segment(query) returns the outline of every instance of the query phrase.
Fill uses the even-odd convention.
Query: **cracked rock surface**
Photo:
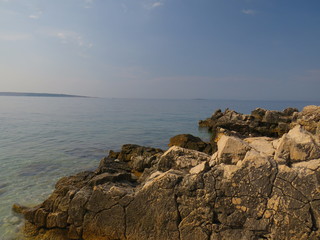
[[[94,172],[85,172],[72,176],[62,178],[57,182],[55,190],[47,200],[33,208],[17,207],[26,217],[25,234],[28,239],[82,239],[86,240],[113,239],[149,239],[156,240],[175,239],[188,240],[198,239],[202,240],[263,239],[320,239],[320,143],[314,118],[306,118],[312,122],[312,128],[308,128],[305,120],[303,126],[297,123],[292,125],[292,129],[279,139],[268,137],[254,137],[240,138],[234,135],[221,135],[217,143],[217,151],[211,155],[191,149],[174,146],[164,152],[158,149],[148,148],[135,145],[125,145],[120,153],[111,152],[109,156],[101,160],[99,168]],[[298,113],[301,119],[303,115]]]

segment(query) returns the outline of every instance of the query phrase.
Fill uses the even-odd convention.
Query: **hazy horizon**
[[[64,94],[110,98],[179,99],[198,99],[280,100],[287,101],[320,101],[319,91],[320,87],[320,27],[319,1],[313,0],[306,2],[291,0],[278,1],[274,0],[137,0],[71,0],[67,1],[29,0],[0,0],[0,62],[1,92],[26,92]]]
[[[308,105],[312,105],[316,104],[320,105],[320,100],[305,100],[283,99],[244,99],[222,98],[155,98],[149,97],[151,98],[137,97],[101,97],[93,96],[77,95],[59,92],[58,93],[38,92],[0,92],[0,97],[4,97],[8,96],[9,97],[51,97],[50,95],[62,95],[60,96],[52,96],[55,97],[69,97],[74,98],[72,97],[87,98],[91,98],[112,99],[126,99],[131,100],[129,99],[136,100],[177,100],[177,101],[181,100],[181,101],[185,100],[206,101],[204,100],[213,101],[229,101],[250,102],[290,102],[294,103],[297,102],[302,103],[304,102],[308,104]],[[1,93],[11,93],[16,94],[14,93],[21,94],[22,95],[4,95]],[[30,94],[34,94],[39,96],[37,96],[29,95]],[[49,96],[41,96],[43,95],[47,95]],[[27,94],[25,95],[22,94]]]

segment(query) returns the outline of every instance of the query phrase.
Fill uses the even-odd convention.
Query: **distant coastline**
[[[85,96],[76,95],[62,94],[44,93],[38,93],[20,92],[0,92],[0,96],[8,96],[19,97],[23,96],[28,97],[70,97],[85,98],[89,98],[91,97]]]

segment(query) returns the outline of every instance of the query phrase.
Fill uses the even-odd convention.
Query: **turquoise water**
[[[190,133],[208,141],[209,137],[205,131],[199,131],[197,124],[198,120],[207,118],[218,108],[224,109],[228,107],[243,113],[248,113],[257,107],[280,110],[290,106],[299,108],[311,104],[320,105],[320,102],[286,102],[193,100],[165,100],[74,98],[9,97],[0,97],[0,193],[0,240],[14,239],[22,221],[20,217],[11,212],[11,206],[15,203],[31,206],[39,203],[43,200],[52,192],[55,182],[61,177],[85,170],[95,169],[98,165],[101,158],[108,154],[109,149],[119,150],[123,144],[130,143],[163,148],[165,149],[170,137],[182,133]]]

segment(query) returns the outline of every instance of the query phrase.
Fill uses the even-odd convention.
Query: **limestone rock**
[[[208,161],[210,160],[210,156],[204,153],[192,150],[179,147],[175,146],[173,146],[162,155],[159,160],[158,166],[158,170],[162,171],[166,171],[170,169],[185,170],[189,171],[189,169],[196,166],[204,161]]]
[[[216,149],[215,145],[210,144],[203,141],[199,138],[189,134],[180,134],[170,138],[170,142],[168,145],[169,147],[176,146],[189,149],[195,150],[209,154],[212,154]]]
[[[246,153],[250,148],[249,144],[239,138],[238,138],[231,136],[222,136],[218,142],[217,144],[218,148],[218,149],[217,153],[212,157],[216,159],[217,163],[234,164],[243,159]]]
[[[299,125],[296,126],[286,134],[282,136],[275,154],[275,159],[282,163],[284,162],[288,164],[292,164],[292,163],[320,158],[320,147],[315,138],[312,134],[306,131]]]
[[[265,154],[269,156],[273,156],[275,152],[274,140],[273,138],[265,137],[256,137],[252,138],[245,138],[244,141],[248,143],[250,147],[256,150],[261,153]]]
[[[320,140],[320,106],[316,106],[313,105],[309,106],[304,107],[302,111],[298,113],[295,114],[295,119],[296,121],[292,124],[293,126],[297,124],[301,125],[306,130],[318,136],[318,140]]]
[[[175,192],[175,187],[181,180],[181,172],[171,170],[164,173],[157,177],[147,186],[146,186],[136,193],[135,197],[126,209],[126,239],[136,239],[134,240],[143,239],[179,239],[179,227],[178,227],[181,217],[178,211],[178,207]]]
[[[294,115],[299,110],[292,108],[288,108],[282,111],[273,111],[267,110],[260,108],[256,108],[258,109],[253,110],[250,115],[240,114],[235,111],[227,109],[223,112],[219,109],[208,119],[199,121],[199,126],[208,128],[212,133],[212,142],[217,138],[218,129],[221,128],[225,129],[229,131],[234,131],[243,136],[248,137],[262,136],[273,137],[279,137],[290,130],[290,125],[293,119]]]
[[[127,145],[123,145],[121,151],[118,156],[118,159],[122,161],[128,161],[130,166],[135,170],[141,172],[146,168],[150,168],[153,164],[153,161],[156,161],[158,156],[163,154],[163,150],[155,148],[139,146],[140,145],[129,144],[125,144]]]

